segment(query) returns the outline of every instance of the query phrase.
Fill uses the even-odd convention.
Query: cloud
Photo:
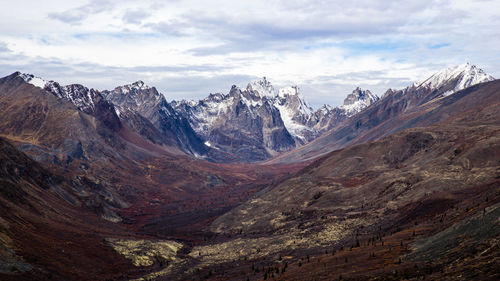
[[[113,7],[112,3],[106,0],[94,0],[84,5],[61,12],[52,12],[48,14],[49,18],[73,25],[80,24],[91,15],[100,13],[109,10]]]
[[[176,21],[167,22],[165,21],[161,21],[163,22],[150,23],[144,24],[144,27],[146,27],[150,28],[155,32],[165,35],[167,35],[175,37],[186,36],[187,34],[185,30],[187,26],[184,24],[180,22]]]
[[[148,18],[151,14],[151,13],[146,11],[142,9],[137,9],[139,10],[127,10],[123,16],[122,19],[125,23],[134,24],[141,24],[141,22]]]
[[[10,49],[8,48],[6,43],[0,41],[0,54],[5,53],[11,52],[10,51]]]

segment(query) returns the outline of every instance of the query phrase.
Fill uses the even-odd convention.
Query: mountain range
[[[26,82],[53,93],[56,97],[70,101],[81,111],[94,116],[105,122],[108,127],[119,130],[122,125],[119,119],[130,128],[153,143],[177,148],[196,157],[219,162],[249,162],[265,160],[282,152],[291,150],[313,140],[379,99],[369,91],[357,88],[347,96],[342,106],[336,107],[325,105],[317,111],[313,110],[304,99],[297,86],[283,87],[276,93],[270,82],[265,78],[249,83],[245,90],[233,85],[227,95],[216,93],[198,101],[187,100],[167,102],[164,96],[154,87],[150,87],[139,81],[110,90],[99,91],[77,84],[62,86],[58,82],[44,80],[33,75],[17,73]]]
[[[442,70],[403,89],[389,89],[380,97],[359,87],[346,96],[342,106],[325,105],[316,110],[310,107],[298,86],[288,86],[275,90],[266,77],[252,82],[243,88],[233,85],[227,94],[216,93],[199,100],[168,101],[157,89],[140,81],[102,91],[76,84],[66,85],[18,72],[0,79],[0,280],[263,280],[418,280],[495,280],[499,278],[500,186],[500,83],[478,67],[467,63]]]

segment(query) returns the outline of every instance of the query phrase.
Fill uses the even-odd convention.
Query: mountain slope
[[[50,163],[69,165],[74,160],[95,160],[116,154],[116,149],[122,148],[125,144],[117,135],[114,126],[110,126],[106,121],[81,111],[72,103],[65,99],[61,99],[47,91],[29,84],[19,77],[18,72],[0,79],[0,134],[11,139],[27,144],[21,147],[25,151],[31,151],[35,159]]]
[[[500,233],[500,224],[497,220],[499,211],[500,143],[500,81],[496,80],[471,87],[435,101],[432,105],[424,104],[413,111],[424,111],[419,120],[423,126],[427,120],[434,125],[403,130],[378,140],[350,146],[327,154],[288,179],[272,187],[217,219],[211,226],[213,232],[234,235],[234,243],[226,242],[224,251],[230,253],[244,250],[237,245],[244,244],[246,249],[259,249],[256,254],[250,250],[247,255],[276,257],[279,253],[296,258],[288,261],[293,274],[284,274],[284,279],[299,280],[306,278],[329,280],[341,274],[345,277],[364,280],[384,276],[394,276],[394,270],[408,274],[406,278],[432,274],[432,269],[447,268],[436,275],[454,279],[462,273],[475,280],[491,279],[499,273],[481,254],[498,261],[497,243]],[[453,274],[454,261],[466,264],[467,259],[471,264],[459,274]],[[305,262],[307,253],[307,261],[326,263],[329,267],[310,266],[302,270],[298,268]],[[208,260],[216,260],[215,256],[201,255]],[[338,252],[344,266],[339,266]],[[274,238],[267,241],[263,236]],[[231,258],[238,259],[237,253]],[[470,233],[478,233],[472,238]]]
[[[220,218],[214,225],[214,229],[221,231],[230,231],[224,224],[231,220],[231,227],[236,227],[235,223],[249,231],[253,228],[269,229],[287,226],[276,223],[269,217],[278,216],[274,212],[284,212],[291,209],[318,209],[347,210],[349,205],[372,206],[383,197],[388,207],[392,208],[420,198],[427,193],[443,192],[448,190],[481,184],[497,180],[500,155],[500,115],[496,109],[500,106],[500,79],[467,89],[442,99],[430,109],[424,106],[422,115],[431,120],[434,126],[410,129],[384,138],[378,141],[353,146],[333,152],[316,161],[289,180],[274,188],[262,196],[259,200],[251,201]],[[317,192],[322,194],[317,198],[312,198]],[[255,221],[251,225],[245,222],[249,220]],[[293,222],[282,218],[283,222]],[[342,209],[339,204],[346,204]]]
[[[103,243],[102,238],[112,233],[120,235],[126,233],[125,229],[100,218],[95,211],[107,209],[104,205],[98,206],[88,203],[92,201],[106,204],[106,200],[99,196],[95,186],[87,178],[82,178],[78,181],[72,181],[51,172],[19,151],[5,140],[0,137],[0,219],[0,280],[45,280],[49,279],[64,280],[82,280],[108,278],[120,278],[124,271],[131,271],[132,267],[127,261]]]
[[[64,99],[75,105],[79,110],[95,117],[100,120],[111,129],[115,131],[119,131],[122,125],[117,115],[116,115],[114,106],[105,100],[101,94],[97,90],[88,88],[79,84],[74,84],[62,86],[57,82],[44,80],[31,74],[17,73],[19,77],[20,77],[28,83],[33,85],[33,86],[41,88],[50,92],[60,99]]]

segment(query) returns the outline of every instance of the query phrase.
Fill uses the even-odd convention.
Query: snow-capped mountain
[[[102,92],[103,96],[117,106],[119,113],[128,110],[135,111],[144,116],[150,115],[162,102],[166,102],[164,98],[154,87],[152,88],[148,86],[142,81],[138,81],[131,84],[117,87],[111,91],[106,90]],[[172,114],[168,108],[167,109],[167,113]]]
[[[166,100],[164,96],[158,92],[156,88],[147,86],[143,81],[138,81],[131,84],[117,87],[111,91],[103,91],[102,94],[105,98],[116,106],[119,117],[128,125],[137,132],[155,143],[162,143],[171,145],[175,144],[183,150],[197,156],[201,156],[205,155],[208,149],[200,138],[193,130],[187,119],[182,116],[175,110],[171,106]]]
[[[43,89],[47,84],[50,81],[47,81],[39,77],[34,76],[33,74],[23,73],[17,72],[18,76],[20,77],[26,82],[35,86]]]
[[[210,94],[207,98],[197,101],[188,101],[172,102],[173,107],[188,119],[195,131],[204,139],[206,144],[216,149],[224,151],[243,161],[251,161],[264,160],[281,151],[285,151],[295,147],[295,142],[285,126],[280,116],[280,112],[273,104],[274,91],[272,85],[265,79],[249,83],[245,90],[233,85],[229,94]]]
[[[189,120],[192,127],[204,140],[210,146],[231,153],[240,154],[243,146],[251,160],[263,160],[279,152],[286,151],[314,140],[324,132],[336,126],[349,117],[355,114],[379,99],[368,91],[357,89],[347,97],[342,107],[324,106],[315,112],[305,100],[297,86],[287,86],[279,89],[276,95],[271,83],[265,78],[249,83],[246,89],[233,86],[228,94],[210,94],[207,98],[197,101],[188,101],[172,102],[173,107]]]
[[[494,79],[491,75],[487,74],[480,68],[467,62],[463,64],[452,67],[446,68],[434,74],[428,78],[420,82],[413,84],[417,87],[425,87],[438,90],[450,85],[452,83],[454,87],[443,92],[443,97],[471,86],[477,84],[494,80]]]

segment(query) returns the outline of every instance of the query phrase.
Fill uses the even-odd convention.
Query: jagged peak
[[[351,105],[359,101],[364,101],[369,105],[374,102],[378,100],[379,98],[377,95],[373,94],[368,90],[364,90],[359,87],[355,87],[357,88],[352,91],[352,93],[347,96],[344,100],[344,101],[343,105],[346,106]]]
[[[128,90],[133,90],[131,89],[140,90],[147,90],[155,87],[151,87],[146,84],[141,80],[139,80],[137,81],[132,83],[117,87],[117,88],[121,88],[124,93],[128,92]]]
[[[364,90],[359,87],[354,90],[344,99],[344,103],[340,108],[346,112],[347,116],[351,116],[356,114],[373,103],[379,100],[379,98],[377,95],[373,94],[368,90]]]
[[[264,97],[264,96],[269,97],[273,97],[275,96],[275,92],[274,88],[270,82],[269,82],[265,76],[261,79],[250,82],[247,86],[247,90],[255,93],[256,92],[259,96]]]
[[[131,86],[139,89],[150,89],[151,87],[145,84],[142,80],[139,80],[131,84]]]

